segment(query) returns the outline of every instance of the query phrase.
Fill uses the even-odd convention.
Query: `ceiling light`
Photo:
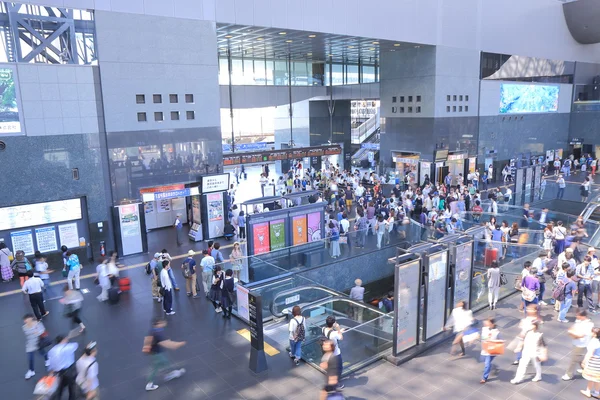
[[[355,47],[353,46],[348,46],[349,49],[350,47],[350,49]]]
[[[279,35],[286,35],[286,32],[279,32]]]
[[[328,54],[329,58],[330,57],[334,56],[332,54]]]
[[[395,43],[394,46],[394,47],[398,47],[401,45],[399,43]]]
[[[312,56],[312,53],[307,53],[307,56]]]
[[[260,37],[255,40],[260,41],[265,40],[261,37]]]
[[[317,36],[313,34],[308,36],[310,38],[314,38]]]
[[[415,46],[413,47],[415,48],[419,48],[422,46],[417,45]]]
[[[378,41],[374,41],[374,42],[371,43],[375,45],[379,44],[379,42]]]
[[[374,51],[376,49],[374,48],[369,48],[370,51]]]
[[[229,38],[227,39],[234,37],[231,35],[226,35],[225,38]]]
[[[286,43],[292,43],[292,40],[286,40]]]

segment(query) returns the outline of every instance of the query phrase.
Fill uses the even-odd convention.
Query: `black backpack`
[[[151,267],[150,262],[148,262],[145,267],[145,271],[147,275],[150,275],[152,271]]]

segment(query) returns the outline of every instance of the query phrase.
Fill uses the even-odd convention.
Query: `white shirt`
[[[349,228],[350,224],[348,220],[346,219],[342,219],[339,223],[340,225],[343,229],[344,233],[345,233],[349,232]]]
[[[76,381],[83,389],[85,393],[87,393],[98,388],[99,384],[98,377],[98,364],[95,358],[91,356],[82,356],[76,363],[77,376]]]
[[[42,280],[38,277],[33,276],[35,277],[30,278],[26,281],[25,282],[22,288],[23,292],[28,294],[41,293],[44,286],[44,284]]]
[[[590,341],[592,337],[592,330],[594,327],[594,323],[589,319],[583,321],[579,320],[576,320],[573,328],[578,335],[584,335],[584,337],[579,339],[573,339],[573,346],[581,348],[586,348]]]
[[[340,335],[338,331],[334,330],[333,328],[329,328],[325,327],[323,330],[323,334],[330,340],[334,343],[335,347],[335,349],[333,353],[333,356],[337,356],[341,354],[341,350],[339,346]]]
[[[162,287],[166,290],[172,290],[173,287],[167,270],[166,268],[163,268],[160,274],[160,279]]]
[[[304,317],[300,316],[296,316],[290,320],[289,327],[289,340],[294,340],[295,338],[296,331],[299,324],[302,323],[304,326],[306,331],[306,326]]]

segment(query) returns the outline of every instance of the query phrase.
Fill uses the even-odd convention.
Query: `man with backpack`
[[[572,269],[568,269],[566,276],[563,280],[564,284],[562,287],[562,293],[560,293],[561,285],[559,284],[555,290],[556,294],[555,299],[561,302],[559,315],[558,316],[558,321],[564,323],[570,322],[566,319],[566,315],[572,305],[573,297],[577,292],[577,282],[573,279],[576,273]],[[554,292],[553,295],[554,298]]]
[[[196,262],[193,257],[196,253],[192,250],[188,250],[188,256],[183,262],[182,266],[183,274],[186,279],[186,288],[187,296],[193,296],[193,298],[199,298],[196,287],[197,278],[196,269]]]
[[[302,355],[301,350],[303,341],[305,340],[306,332],[305,318],[301,314],[301,308],[298,306],[294,306],[292,309],[292,318],[289,324],[289,337],[290,349],[289,356],[293,359],[296,366],[300,365],[300,360]]]
[[[332,356],[337,358],[337,389],[343,389],[344,385],[340,383],[343,369],[343,362],[341,352],[339,345],[339,341],[343,340],[343,332],[346,330],[342,328],[341,329],[334,316],[328,316],[326,319],[326,326],[322,328],[322,332],[324,337],[332,342],[334,346],[334,350]]]

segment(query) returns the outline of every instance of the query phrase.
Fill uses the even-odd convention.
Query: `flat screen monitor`
[[[560,87],[556,85],[511,84],[501,84],[500,93],[500,103],[499,114],[527,113],[545,113],[558,111],[558,100]]]

